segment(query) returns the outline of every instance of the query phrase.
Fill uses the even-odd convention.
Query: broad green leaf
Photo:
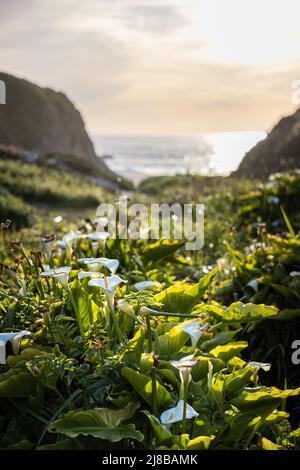
[[[234,393],[236,395],[240,393],[245,386],[246,386],[254,372],[252,368],[248,367],[244,369],[240,369],[232,373],[228,376],[226,378],[224,384],[224,391],[230,393],[228,394],[232,394]]]
[[[300,443],[300,427],[298,428],[289,434],[289,437],[293,439],[291,440],[297,441],[295,442]]]
[[[195,367],[193,367],[192,372],[192,377],[195,382],[198,382],[203,379],[207,377],[208,371],[208,363],[210,362],[213,366],[213,372],[215,373],[221,370],[225,365],[223,361],[219,359],[209,357],[205,356],[197,356],[197,363]]]
[[[116,442],[126,438],[143,441],[143,434],[136,430],[134,424],[122,424],[122,422],[131,418],[140,404],[129,403],[124,409],[115,410],[104,408],[97,408],[89,410],[75,411],[71,411],[52,423],[48,428],[50,432],[61,433],[71,438],[75,438],[80,435],[90,435],[97,438],[108,440],[111,442]]]
[[[275,320],[288,321],[298,318],[300,318],[300,309],[283,309],[285,310],[281,310]]]
[[[162,425],[158,418],[151,414],[149,411],[146,410],[142,412],[147,416],[151,425],[158,444],[159,444],[171,438],[172,437],[172,433],[171,432],[166,426]]]
[[[185,244],[185,240],[167,240],[163,239],[153,243],[146,245],[142,253],[142,258],[145,263],[150,261],[154,262],[159,261],[169,256],[175,252],[179,249]]]
[[[228,445],[238,442],[244,438],[244,433],[248,431],[249,425],[253,419],[256,414],[251,410],[249,411],[241,411],[229,419],[229,429],[227,434],[224,438],[224,442]]]
[[[258,305],[249,303],[248,304],[244,304],[240,302],[236,302],[227,307],[219,307],[211,305],[207,305],[205,309],[206,312],[211,315],[219,321],[226,323],[245,323],[267,319],[275,317],[278,313],[278,309],[274,306],[267,306],[263,304]]]
[[[127,367],[122,368],[122,376],[125,377],[138,394],[151,406],[152,404],[152,381],[151,377],[142,374]],[[168,391],[156,380],[157,401],[158,407],[163,408],[174,403]]]
[[[284,447],[280,445],[276,444],[270,440],[264,437],[262,437],[259,441],[258,443],[262,450],[273,451],[284,450]]]
[[[221,345],[216,347],[209,352],[215,357],[225,362],[229,361],[231,358],[237,355],[244,349],[248,346],[248,343],[244,341],[241,341],[237,342],[233,342],[226,345]]]
[[[213,348],[219,345],[224,345],[228,343],[233,340],[234,336],[237,334],[238,330],[233,330],[235,331],[228,331],[222,332],[218,334],[213,338],[206,341],[201,344],[201,350],[205,351],[209,351]]]
[[[79,280],[75,279],[71,286],[71,290],[74,300],[76,304],[79,317],[85,331],[96,321],[99,314],[99,309],[95,302],[92,300],[91,296],[82,286]]]
[[[300,388],[292,390],[287,389],[282,391],[274,387],[261,387],[257,388],[244,390],[242,394],[231,402],[240,409],[243,410],[258,410],[264,408],[271,410],[266,414],[271,414],[272,408],[275,409],[280,404],[282,400],[292,396],[296,396],[300,394]]]
[[[210,446],[211,442],[215,439],[215,436],[199,436],[189,441],[186,447],[186,450],[207,450]]]
[[[13,369],[6,373],[0,374],[0,397],[13,398],[26,398],[32,396],[36,393],[36,384],[34,380],[29,373],[18,370],[14,371]]]
[[[158,337],[159,351],[160,355],[164,356],[166,355],[171,356],[176,353],[180,351],[180,350],[186,343],[190,339],[189,335],[182,330],[182,324],[178,324],[165,334]]]
[[[202,296],[208,287],[211,281],[217,272],[217,267],[211,271],[196,284],[191,286],[192,285],[186,284],[174,285],[159,293],[154,296],[154,300],[158,302],[163,304],[166,309],[171,312],[186,313],[190,313],[198,302],[199,302]]]

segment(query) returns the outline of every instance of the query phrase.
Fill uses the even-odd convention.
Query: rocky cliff
[[[63,93],[47,88],[43,88],[23,79],[4,73],[0,72],[0,78],[6,85],[6,104],[0,106],[0,144],[11,145],[42,154],[56,152],[72,155],[86,159],[98,160],[91,141],[86,131],[82,117],[71,101]]]
[[[237,176],[257,178],[266,178],[271,174],[277,172],[288,171],[300,168],[300,109],[293,114],[287,117],[282,118],[278,123],[271,131],[265,139],[261,141],[246,154],[239,167],[233,176]]]

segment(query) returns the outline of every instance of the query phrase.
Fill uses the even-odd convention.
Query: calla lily
[[[67,289],[68,287],[68,282],[69,274],[72,268],[70,267],[65,267],[50,269],[41,273],[39,277],[51,277],[59,282],[63,287]]]
[[[157,286],[157,283],[155,281],[147,280],[149,281],[145,281],[139,282],[135,284],[134,285],[137,290],[140,291],[146,290]]]
[[[99,278],[103,277],[103,274],[98,272],[88,271],[82,271],[78,273],[78,279],[80,280],[88,277],[91,278]]]
[[[177,405],[177,406],[168,410],[164,411],[161,415],[160,419],[162,424],[165,425],[170,425],[183,420],[184,410],[184,400],[180,400]],[[188,404],[186,404],[186,419],[190,419],[194,418],[198,416],[198,413]]]
[[[95,232],[88,234],[84,237],[93,241],[103,241],[107,240],[110,236],[110,233],[106,232]]]
[[[87,265],[88,267],[91,271],[98,271],[102,268],[100,267],[105,267],[110,270],[113,276],[115,274],[117,270],[119,265],[119,261],[116,259],[111,259],[105,258],[101,257],[103,258],[85,258],[79,259],[79,261]]]
[[[52,234],[43,236],[41,240],[45,247],[48,259],[49,260],[50,260],[52,253],[52,247],[53,243],[55,240],[55,235],[54,233]]]
[[[257,279],[253,279],[247,283],[247,286],[251,287],[256,293],[258,290],[258,281]]]
[[[108,303],[110,307],[113,306],[114,293],[119,284],[123,283],[127,283],[128,282],[117,275],[112,275],[112,276],[101,278],[103,279],[91,279],[88,284],[90,286],[95,286],[99,287],[103,289],[106,295]]]
[[[77,231],[76,232],[72,231],[63,236],[62,240],[57,240],[57,242],[56,242],[61,249],[65,250],[68,248],[72,248],[72,247],[74,243],[81,235],[81,233]]]
[[[200,338],[203,334],[208,328],[208,325],[198,322],[190,322],[182,325],[182,330],[186,333],[191,337],[192,345],[192,349],[194,350]]]
[[[27,336],[31,336],[30,332],[26,330],[20,332],[6,333],[0,333],[0,364],[6,364],[6,346],[8,342],[10,342],[14,354],[18,354],[19,353],[19,349],[20,343],[23,337]]]
[[[291,271],[289,275],[292,277],[300,277],[300,272],[298,271]]]
[[[71,247],[74,243],[79,237],[81,234],[80,232],[76,231],[77,232],[72,231],[63,236],[62,240],[65,244],[67,246]]]
[[[260,368],[266,372],[270,371],[271,367],[271,364],[269,363],[264,363],[253,361],[252,361],[247,364],[247,365],[251,367],[256,367],[258,371]]]
[[[121,312],[122,312],[134,318],[136,318],[136,316],[133,308],[129,302],[123,299],[121,299],[117,301],[117,305]]]
[[[188,356],[184,357],[178,361],[171,361],[172,365],[179,370],[180,377],[181,381],[183,384],[187,384],[190,382],[191,378],[191,371],[193,367],[197,364],[197,360],[195,360],[193,355]]]

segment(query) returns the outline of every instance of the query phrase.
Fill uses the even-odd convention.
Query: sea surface
[[[207,175],[227,175],[237,168],[245,153],[249,150],[259,141],[266,137],[266,133],[261,131],[255,132],[231,132],[204,134],[147,136],[137,135],[94,135],[93,139],[97,155],[107,155],[106,163],[112,170],[137,184],[142,180],[150,176],[165,175],[172,175],[189,173]]]

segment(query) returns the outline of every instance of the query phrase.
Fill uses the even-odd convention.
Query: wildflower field
[[[300,450],[300,358],[300,316],[300,174],[276,176],[264,184],[226,179],[192,177],[150,178],[132,196],[135,201],[200,202],[205,204],[205,245],[199,252],[187,252],[184,248],[185,240],[114,240],[104,233],[97,232],[93,215],[82,220],[79,208],[70,220],[56,216],[54,222],[45,216],[29,228],[19,216],[14,226],[14,214],[9,214],[12,224],[4,218],[6,202],[1,213],[0,320],[0,449],[79,450],[123,449],[202,450]],[[84,185],[85,198],[92,198],[93,190]],[[62,195],[71,199],[71,192],[65,191]],[[96,200],[106,197],[103,191]]]

